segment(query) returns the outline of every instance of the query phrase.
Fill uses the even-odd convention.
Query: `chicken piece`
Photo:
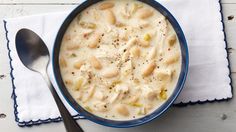
[[[116,112],[121,115],[124,116],[129,116],[130,113],[129,112],[128,107],[127,109],[126,105],[123,104],[119,104],[115,106]]]

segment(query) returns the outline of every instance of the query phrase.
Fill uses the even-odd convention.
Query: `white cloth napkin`
[[[175,103],[186,103],[190,102],[219,100],[232,98],[232,94],[230,82],[227,55],[225,48],[226,44],[224,36],[219,0],[159,0],[163,5],[169,9],[179,22],[182,27],[188,41],[190,56],[190,67],[188,76],[185,87],[181,94],[178,98]],[[16,108],[16,118],[20,125],[27,125],[27,123],[43,123],[40,121],[53,121],[47,119],[58,119],[59,113],[52,97],[45,83],[40,75],[29,70],[23,66],[17,55],[15,47],[15,36],[17,31],[22,28],[28,28],[34,31],[43,38],[49,49],[52,50],[53,43],[58,30],[63,21],[70,11],[67,12],[44,14],[32,16],[8,19],[5,19],[6,23],[6,27],[9,44],[10,55],[12,59],[11,63],[13,68],[12,73],[14,78],[13,82],[15,87],[14,92],[16,96],[15,98]],[[70,112],[74,115],[77,114],[64,100],[60,93],[59,93]],[[52,68],[50,65],[49,72],[52,81],[56,89],[58,90],[52,75]]]

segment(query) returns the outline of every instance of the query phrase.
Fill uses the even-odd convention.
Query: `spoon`
[[[67,131],[68,132],[83,132],[82,128],[79,126],[70,114],[62,102],[52,85],[47,74],[47,68],[49,63],[50,57],[48,49],[43,41],[37,34],[32,31],[28,29],[22,29],[17,32],[15,43],[16,41],[16,47],[18,55],[23,64],[29,69],[36,72],[40,73],[43,77],[47,84],[52,94],[57,105],[61,115],[64,122],[65,127]]]

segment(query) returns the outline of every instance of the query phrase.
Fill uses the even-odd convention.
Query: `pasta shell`
[[[156,66],[157,65],[153,62],[152,62],[146,66],[142,73],[142,75],[146,77],[152,74]]]
[[[123,116],[129,116],[130,113],[129,112],[128,108],[123,104],[118,104],[115,108],[117,112],[118,113]]]
[[[111,78],[115,77],[119,75],[119,70],[116,68],[108,68],[104,71],[103,76],[103,77],[107,78]]]
[[[138,10],[137,14],[138,16],[138,18],[143,19],[145,19],[151,17],[153,15],[153,11],[149,9],[145,8]]]
[[[100,34],[96,34],[90,38],[88,46],[90,48],[96,48],[98,45],[101,38],[101,35]]]
[[[82,68],[81,67],[84,63],[84,61],[79,61],[75,62],[73,66],[74,66],[74,68],[78,69]]]
[[[176,35],[172,35],[167,38],[167,39],[169,46],[172,46],[176,43],[177,39]]]
[[[96,69],[100,70],[101,68],[102,70],[102,66],[100,62],[95,56],[91,56],[89,60],[91,65]]]
[[[104,3],[100,4],[98,8],[101,10],[105,10],[111,8],[115,7],[114,6],[114,3],[108,2],[102,2]]]
[[[115,15],[112,10],[107,10],[107,14],[106,12],[107,18],[106,16],[108,23],[113,25],[116,24],[116,19]]]
[[[165,63],[166,65],[170,65],[175,63],[180,59],[180,55],[179,54],[175,54],[171,56],[166,59]]]

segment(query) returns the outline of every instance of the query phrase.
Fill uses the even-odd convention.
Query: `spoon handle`
[[[41,73],[43,76],[52,94],[57,105],[61,115],[67,132],[84,132],[82,128],[77,123],[70,114],[61,100],[56,91],[51,83],[49,78],[46,72],[45,73]]]

